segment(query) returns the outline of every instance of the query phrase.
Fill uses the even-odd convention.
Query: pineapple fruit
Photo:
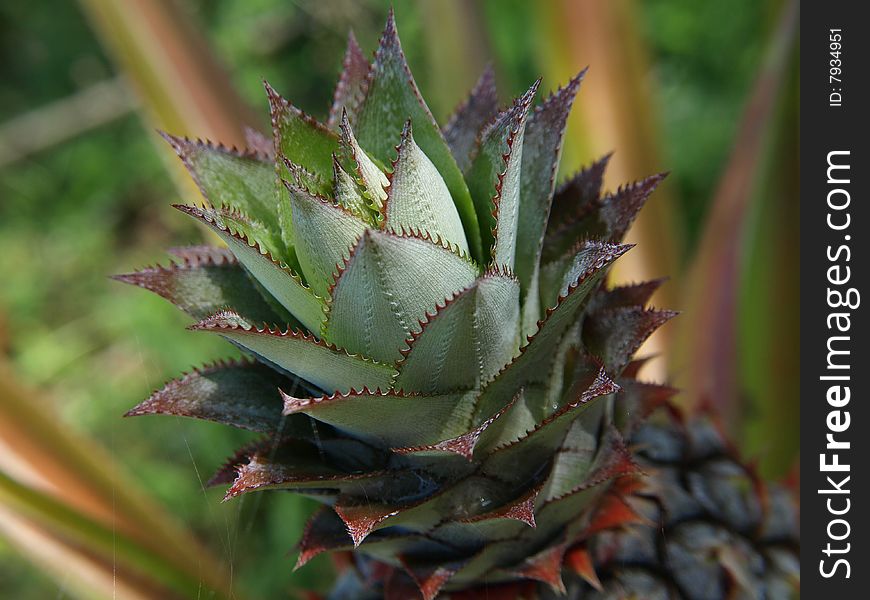
[[[253,132],[246,151],[166,135],[206,197],[208,204],[176,206],[218,234],[227,248],[196,246],[174,250],[179,262],[116,277],[164,296],[198,321],[189,328],[221,335],[249,357],[207,365],[173,381],[127,414],[180,414],[259,432],[262,437],[230,458],[211,483],[229,485],[227,499],[256,490],[288,490],[318,499],[324,506],[311,517],[299,546],[297,567],[326,550],[349,559],[332,598],[537,597],[566,593],[577,598],[778,598],[794,589],[794,531],[788,498],[767,493],[709,426],[645,423],[639,418],[668,401],[673,389],[639,381],[634,353],[645,339],[675,313],[644,308],[659,281],[609,289],[603,283],[609,266],[631,247],[619,242],[662,174],[602,194],[606,157],[555,185],[565,122],[584,72],[534,106],[539,81],[509,106],[499,110],[493,75],[487,71],[444,128],[438,128],[405,63],[392,13],[371,64],[351,37],[327,122],[321,123],[287,102],[267,84],[274,140]]]

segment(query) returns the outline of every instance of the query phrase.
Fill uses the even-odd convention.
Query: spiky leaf
[[[132,273],[113,276],[117,280],[147,289],[165,298],[196,319],[201,319],[221,309],[232,306],[252,322],[266,322],[273,323],[286,320],[285,316],[273,310],[254,286],[251,279],[232,253],[225,249],[205,246],[182,249],[183,262],[172,264],[166,267],[157,266]]]
[[[495,83],[495,73],[490,63],[485,69],[466,100],[456,109],[448,122],[443,128],[444,137],[460,169],[464,172],[470,166],[476,142],[482,129],[498,112],[498,98]]]
[[[585,73],[584,69],[565,86],[550,96],[529,115],[523,139],[523,147],[515,270],[523,292],[524,329],[528,334],[533,332],[532,326],[540,316],[538,275],[545,232],[549,216],[555,182],[568,115],[581,81]]]
[[[336,274],[353,247],[366,229],[366,223],[342,207],[335,205],[328,199],[314,196],[299,187],[286,182],[292,214],[297,256],[308,285],[320,296],[326,298]]]
[[[470,190],[481,226],[481,234],[484,248],[489,250],[493,265],[514,269],[518,224],[523,143],[526,117],[540,82],[539,79],[525,94],[516,100],[510,108],[504,111],[482,132],[479,148],[467,174]]]
[[[394,148],[406,121],[410,118],[414,129],[417,143],[439,171],[450,191],[466,232],[473,257],[479,260],[482,256],[477,216],[465,181],[428,107],[422,98],[408,66],[397,34],[394,17],[391,11],[370,72],[365,96],[355,126],[361,144],[384,164],[388,164],[395,152]]]
[[[257,329],[233,312],[223,311],[190,327],[195,330],[211,331],[218,333],[264,360],[300,377],[329,392],[349,392],[352,388],[389,389],[396,373],[394,367],[357,355],[353,355],[309,336],[290,330],[284,332],[270,329]]]
[[[311,386],[307,383],[288,379],[270,368],[255,362],[241,361],[227,361],[205,366],[168,383],[163,388],[129,411],[125,416],[137,416],[149,414],[164,414],[198,418],[259,432],[274,433],[282,426],[281,398],[278,391],[279,387],[295,388],[298,393]]]
[[[237,235],[226,226],[220,216],[212,211],[191,206],[175,205],[179,210],[192,216],[207,225],[221,237],[236,257],[256,280],[309,331],[318,331],[323,318],[323,301],[308,288],[297,275],[288,267],[278,263],[245,237]]]
[[[386,362],[396,362],[400,357],[404,342],[417,327],[425,312],[472,283],[477,275],[476,266],[439,244],[427,239],[392,234],[368,229],[354,249],[351,258],[341,272],[332,291],[324,334],[330,341],[352,352],[358,352]]]
[[[460,218],[446,184],[434,165],[414,141],[410,120],[403,129],[401,141],[397,149],[398,155],[394,162],[384,210],[385,218],[384,227],[394,232],[417,231],[439,238],[459,248],[462,253],[468,254],[469,248]]]
[[[396,384],[398,388],[429,393],[460,389],[478,389],[514,356],[519,349],[519,286],[516,279],[494,272],[488,272],[437,310],[423,326],[422,332],[414,336],[408,352],[400,366],[400,373]]]
[[[469,405],[462,402],[462,393],[432,395],[362,390],[358,392],[311,398],[299,398],[284,393],[284,414],[290,415],[303,413],[361,438],[370,440],[388,448],[433,443],[459,434],[467,421]],[[413,414],[413,418],[405,417]]]
[[[355,114],[362,99],[364,87],[369,73],[370,65],[362,51],[352,31],[348,35],[347,49],[343,61],[341,74],[333,95],[333,102],[329,112],[328,126],[333,129],[337,129],[343,112],[346,111],[350,114]]]

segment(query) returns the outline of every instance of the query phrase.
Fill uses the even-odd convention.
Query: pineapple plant
[[[226,498],[263,490],[288,490],[322,501],[299,542],[297,568],[323,552],[333,552],[347,566],[333,588],[332,598],[539,597],[567,593],[576,598],[786,598],[796,590],[796,538],[792,501],[784,491],[761,483],[705,418],[683,422],[667,402],[675,390],[637,379],[643,362],[633,356],[644,340],[676,313],[645,307],[660,281],[608,288],[607,268],[631,247],[620,240],[663,175],[655,175],[606,194],[601,191],[607,156],[556,185],[565,122],[585,72],[534,105],[540,80],[506,108],[499,108],[493,74],[488,70],[443,129],[435,122],[407,66],[391,13],[372,62],[351,36],[327,121],[322,123],[293,106],[266,83],[274,139],[251,131],[247,151],[165,135],[197,183],[207,203],[175,206],[213,231],[227,247],[193,246],[171,250],[178,262],[116,277],[164,296],[197,320],[189,329],[221,335],[247,356],[201,367],[169,383],[127,414],[168,414],[199,418],[258,432],[262,436],[230,458],[210,482],[229,486]]]

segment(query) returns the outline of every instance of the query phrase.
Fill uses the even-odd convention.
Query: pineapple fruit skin
[[[712,523],[710,514],[729,484],[703,485],[732,462],[705,464],[696,488],[675,497],[680,462],[659,461],[670,449],[667,429],[641,427],[635,418],[667,403],[674,390],[637,380],[636,348],[675,313],[645,307],[660,280],[610,289],[603,284],[609,266],[631,247],[619,242],[663,175],[655,175],[605,194],[601,189],[607,156],[555,184],[566,120],[585,71],[535,105],[539,81],[506,108],[499,109],[492,72],[488,70],[443,129],[435,123],[405,63],[392,12],[371,63],[351,36],[328,120],[324,124],[297,109],[267,84],[274,139],[251,132],[248,151],[165,135],[185,163],[208,203],[176,207],[216,232],[227,248],[196,246],[172,250],[178,262],[116,277],[165,297],[197,320],[189,329],[222,335],[247,356],[201,367],[165,385],[127,415],[170,414],[204,419],[257,432],[260,437],[231,457],[210,483],[229,486],[227,497],[269,489],[290,490],[322,501],[299,543],[298,568],[322,552],[350,553],[354,566],[337,582],[333,598],[472,598],[484,588],[518,598],[568,593],[576,597],[726,597],[722,587],[700,587],[675,571],[690,565],[722,579],[722,567],[747,589],[776,590],[788,560],[751,552],[768,537],[750,537],[749,523]],[[693,564],[692,545],[718,539],[728,556],[704,565]],[[687,542],[653,557],[654,522]],[[672,516],[689,508],[707,511],[693,529]],[[751,502],[743,515],[725,508],[725,520],[765,513]],[[633,455],[625,439],[652,440]],[[681,445],[679,460],[696,451],[695,440]],[[639,480],[646,464],[662,472]]]
[[[588,551],[600,582],[600,590],[578,577],[568,584],[569,597],[603,600],[630,598],[708,600],[732,598],[783,600],[799,598],[799,516],[795,491],[781,485],[760,481],[752,466],[744,463],[710,416],[697,416],[687,422],[659,411],[632,436],[635,457],[646,475],[638,488],[626,497],[626,502],[640,518],[638,522],[600,532],[589,541]]]

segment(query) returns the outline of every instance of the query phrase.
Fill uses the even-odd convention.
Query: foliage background
[[[42,392],[32,401],[45,404],[62,427],[98,440],[141,485],[229,565],[236,587],[250,597],[284,597],[291,587],[324,587],[329,561],[322,560],[293,575],[288,553],[304,522],[307,505],[303,500],[277,493],[220,504],[221,490],[204,490],[201,485],[246,435],[217,426],[171,418],[122,420],[119,415],[168,379],[198,363],[232,354],[218,339],[185,331],[186,317],[155,296],[110,282],[107,275],[166,260],[163,248],[199,241],[203,233],[168,205],[179,197],[150,126],[135,110],[120,110],[117,118],[33,153],[18,152],[4,125],[33,112],[36,138],[59,124],[39,117],[41,108],[115,78],[116,68],[95,37],[80,7],[65,0],[0,3],[0,149],[8,148],[0,172],[0,352],[20,381]],[[688,269],[719,179],[733,145],[738,122],[780,8],[781,2],[649,0],[619,3],[628,8],[644,54],[649,95],[641,100],[657,133],[657,162],[672,172],[665,193],[670,196],[680,267]],[[263,78],[297,104],[320,117],[328,105],[350,26],[366,50],[373,50],[389,4],[386,0],[247,0],[184,0],[178,3],[201,27],[244,99],[264,115],[259,127],[267,127]],[[771,306],[796,316],[796,256],[777,267],[776,258],[797,226],[797,79],[794,59],[765,151],[744,241],[740,299],[741,390],[749,397],[741,430],[751,450],[762,455],[770,473],[781,474],[795,457],[796,433],[772,447],[761,442],[772,430],[796,423],[797,397],[770,396],[770,371],[763,366],[769,354],[797,353],[783,348],[768,319]],[[554,72],[547,58],[554,34],[545,12],[522,0],[484,0],[473,3],[395,2],[405,52],[436,118],[443,119],[464,95],[485,60],[493,60],[505,102],[538,76]],[[64,598],[69,592],[62,580],[48,578],[0,538],[0,594],[17,598]],[[464,6],[454,18],[470,18],[475,54],[459,65],[439,56],[437,48],[450,48],[455,32],[430,25],[445,14],[443,6]],[[113,100],[133,105],[119,85]],[[578,157],[585,162],[595,157],[579,143]],[[585,87],[596,85],[594,63]],[[545,78],[544,89],[562,83]]]

